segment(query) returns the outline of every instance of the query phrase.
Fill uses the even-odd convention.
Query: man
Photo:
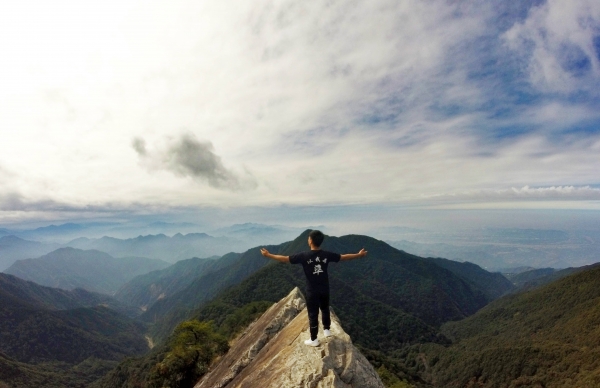
[[[290,256],[277,255],[269,253],[267,249],[261,247],[261,252],[263,256],[285,263],[298,264],[302,264],[307,282],[307,310],[308,314],[311,338],[304,343],[310,346],[319,346],[319,341],[317,337],[318,331],[318,317],[319,309],[321,310],[322,320],[325,338],[331,336],[330,328],[329,293],[328,268],[329,263],[334,262],[345,261],[363,257],[367,255],[367,251],[361,249],[359,253],[353,254],[342,254],[321,250],[320,247],[325,237],[323,233],[317,230],[314,230],[309,233],[308,242],[311,251],[300,252]]]

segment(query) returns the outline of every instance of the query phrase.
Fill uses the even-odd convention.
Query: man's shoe
[[[324,335],[325,337],[329,337],[333,335],[329,329],[324,329]]]
[[[320,345],[319,340],[317,339],[313,340],[309,339],[304,341],[305,345],[316,347]]]

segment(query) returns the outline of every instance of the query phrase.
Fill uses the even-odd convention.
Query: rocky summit
[[[236,340],[227,354],[215,363],[209,372],[196,384],[195,388],[301,388],[334,388],[385,388],[373,367],[352,343],[349,335],[345,333],[337,317],[332,313],[331,337],[325,338],[320,331],[319,336],[320,344],[317,348],[304,345],[304,340],[309,339],[308,322],[305,299],[299,289],[295,288],[290,294],[271,307]]]

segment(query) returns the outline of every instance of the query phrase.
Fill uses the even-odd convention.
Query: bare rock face
[[[225,356],[216,363],[208,374],[196,384],[195,388],[326,388],[385,388],[376,372],[363,355],[353,346],[349,336],[344,332],[337,317],[332,313],[331,337],[325,338],[319,332],[320,347],[305,346],[304,341],[310,337],[304,297],[296,287],[289,295],[274,305],[246,330]]]

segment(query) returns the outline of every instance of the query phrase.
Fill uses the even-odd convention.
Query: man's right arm
[[[366,256],[368,252],[364,249],[364,248],[360,250],[359,253],[353,254],[342,254],[340,260],[342,261],[346,261],[355,259],[360,258]]]
[[[261,254],[266,257],[270,259],[276,260],[285,263],[289,263],[289,256],[278,255],[272,254],[266,249],[265,248],[261,248]]]

